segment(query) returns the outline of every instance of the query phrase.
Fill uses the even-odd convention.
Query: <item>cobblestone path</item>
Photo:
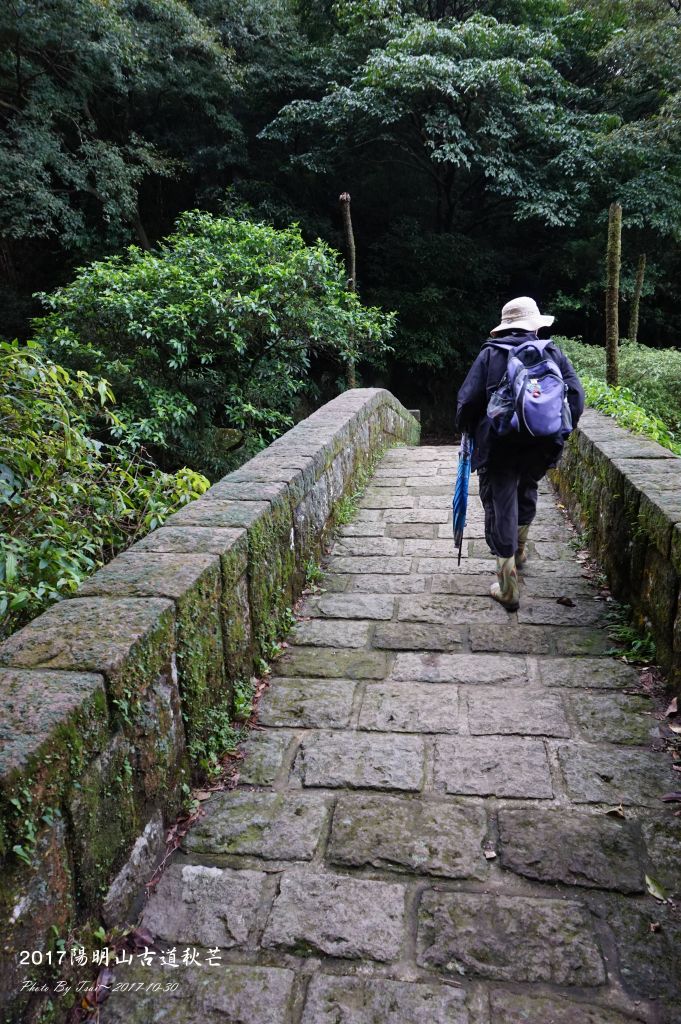
[[[393,449],[385,455],[351,525],[343,528],[328,563],[323,593],[306,597],[298,625],[260,706],[261,729],[249,741],[238,790],[212,796],[144,911],[142,922],[158,939],[159,949],[197,947],[201,964],[180,969],[140,966],[116,974],[117,981],[142,983],[142,991],[110,996],[101,1021],[188,1024],[610,1024],[681,1021],[681,923],[674,904],[657,902],[646,890],[646,873],[672,893],[681,891],[681,820],[660,796],[680,787],[667,754],[654,751],[657,720],[632,668],[606,655],[605,605],[596,598],[569,543],[569,529],[547,485],[533,529],[518,613],[510,615],[487,596],[494,566],[484,542],[481,506],[471,495],[466,558],[457,570],[451,533],[451,498],[456,452],[443,448]],[[148,983],[178,983],[175,993],[149,993]]]

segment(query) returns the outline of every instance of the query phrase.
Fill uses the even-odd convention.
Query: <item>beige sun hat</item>
[[[541,327],[550,326],[555,320],[554,316],[540,314],[537,304],[531,297],[523,296],[511,300],[503,306],[501,313],[501,323],[489,333],[494,334],[504,330],[516,329],[536,331]]]

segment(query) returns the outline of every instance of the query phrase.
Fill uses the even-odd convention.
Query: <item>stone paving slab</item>
[[[466,993],[450,986],[418,982],[403,982],[370,978],[318,975],[311,980],[301,1024],[468,1024],[471,1020],[466,1005]]]
[[[387,508],[384,515],[384,522],[390,524],[414,524],[419,523],[424,524],[443,524],[450,521],[451,509],[443,508],[429,508],[421,507],[417,509],[399,509],[394,508]]]
[[[439,800],[426,802],[390,796],[341,796],[335,810],[328,855],[331,862],[342,866],[380,868],[453,878],[467,878],[485,881],[489,872],[489,866],[482,849],[487,830],[486,814],[481,806]]]
[[[554,645],[554,639],[553,630],[534,626],[519,626],[513,621],[491,628],[487,625],[483,626],[471,625],[469,631],[469,640],[472,652],[496,652],[501,651],[511,654],[522,654],[539,655],[552,653]]]
[[[569,700],[569,707],[583,737],[590,742],[596,743],[606,740],[612,743],[627,745],[646,745],[650,743],[652,734],[657,734],[658,723],[652,716],[654,708],[651,698],[616,694],[574,694]]]
[[[226,964],[216,961],[216,966],[195,965],[172,970],[135,964],[131,967],[115,967],[113,985],[122,987],[97,1009],[100,1024],[150,1024],[162,1021],[167,1024],[289,1024],[292,993],[295,975],[292,970],[272,967]],[[153,985],[165,986],[170,984],[177,985],[177,991],[154,991]]]
[[[342,734],[334,732],[313,732],[303,739],[293,770],[305,787],[390,789],[416,792],[422,788],[424,768],[424,745],[421,737],[394,733],[382,734],[354,732]]]
[[[632,1024],[645,1018],[639,1017],[625,1016],[614,1010],[601,1006],[574,1002],[552,996],[546,997],[522,994],[507,991],[495,990],[490,995],[492,1018],[492,1024],[549,1024]]]
[[[480,575],[476,574],[454,575],[439,574],[431,576],[431,583],[430,592],[434,594],[450,594],[474,596],[489,598],[490,587],[496,578],[491,571]]]
[[[391,673],[391,678],[408,681],[412,680],[437,683],[446,682],[519,685],[527,681],[527,667],[525,658],[500,657],[489,655],[419,654],[406,653],[398,655]]]
[[[291,744],[294,734],[288,730],[282,729],[268,729],[252,732],[246,742],[241,746],[245,756],[239,767],[239,778],[242,783],[253,785],[270,785],[282,768],[286,754]]]
[[[167,942],[174,942],[226,949],[247,944],[255,925],[258,908],[263,900],[266,875],[261,872],[249,870],[240,871],[175,862],[165,870],[142,915],[142,923],[154,936]]]
[[[543,882],[618,890],[625,893],[643,892],[644,884],[640,839],[632,824],[612,817],[526,807],[520,808],[502,808],[499,812],[500,863],[503,868],[528,878]]]
[[[326,594],[307,598],[303,607],[303,614],[312,616],[372,620],[388,620],[393,617],[395,606],[395,597],[376,593],[366,595]]]
[[[549,625],[573,625],[588,626],[597,623],[606,623],[609,609],[605,603],[589,598],[585,600],[576,600],[574,607],[566,606],[555,601],[529,597],[518,608],[518,623]]]
[[[404,621],[416,621],[446,625],[456,625],[462,623],[495,623],[506,624],[508,612],[497,603],[483,597],[471,597],[452,595],[416,596],[398,601],[398,619]]]
[[[413,556],[416,561],[416,572],[425,574],[433,577],[439,574],[443,574],[449,577],[455,574],[468,575],[484,575],[489,581],[488,586],[495,580],[495,559],[490,555],[487,559],[481,558],[468,558],[464,551],[460,565],[457,557],[442,557],[436,558]]]
[[[542,740],[496,737],[491,742],[488,738],[456,737],[441,736],[437,739],[435,754],[435,788],[456,795],[498,796],[531,799],[549,799],[554,795],[545,747]]]
[[[429,623],[401,622],[383,622],[375,628],[373,639],[373,646],[378,649],[399,650],[451,651],[461,649],[465,642],[466,630],[464,626],[436,625]]]
[[[369,959],[387,962],[398,960],[403,940],[405,908],[405,890],[401,884],[359,880],[325,873],[293,870],[282,875],[280,890],[275,900],[262,940],[263,947],[283,947],[297,951],[353,959]]]
[[[570,731],[560,696],[553,694],[539,696],[505,688],[490,690],[483,693],[466,693],[469,731],[474,735],[506,734],[569,737]]]
[[[664,793],[673,788],[676,781],[670,768],[668,759],[663,755],[638,750],[604,749],[588,746],[569,745],[559,748],[558,756],[570,798],[576,803],[641,804],[658,803]]]
[[[625,990],[636,998],[650,999],[666,1008],[660,1015],[664,1024],[676,1024],[681,1018],[681,959],[678,954],[681,944],[681,921],[677,908],[655,903],[620,899],[610,896],[593,894],[589,902],[593,910],[598,913],[611,932],[617,949],[618,964]]]
[[[412,557],[399,557],[363,556],[359,557],[351,556],[334,556],[329,563],[329,569],[334,572],[356,574],[407,574],[411,571]]]
[[[405,542],[393,538],[379,537],[368,537],[343,538],[339,540],[334,547],[334,555],[355,557],[396,556],[402,554],[402,546]],[[411,554],[412,552],[406,550],[403,554]]]
[[[435,525],[426,523],[403,523],[384,526],[387,536],[397,539],[435,539]],[[439,529],[448,529],[451,535],[451,528],[445,525]]]
[[[204,815],[186,835],[183,841],[183,848],[191,853],[257,856],[265,859],[310,860],[313,856],[330,813],[330,799],[315,794],[305,793],[288,794],[271,792],[237,791],[217,793],[208,803]]]
[[[291,640],[298,645],[318,647],[347,648],[365,648],[369,641],[371,627],[369,623],[361,621],[350,620],[346,618],[337,620],[329,619],[314,619],[298,621],[291,634]]]
[[[259,704],[258,720],[261,724],[275,728],[286,727],[313,728],[343,728],[348,727],[357,683],[353,680],[335,679],[278,678],[273,677]]]
[[[424,967],[428,967],[456,976],[474,976],[512,982],[539,982],[586,987],[601,986],[606,980],[605,968],[593,924],[587,912],[579,903],[561,900],[479,895],[456,893],[428,892],[423,896],[419,912],[417,963]]]
[[[362,701],[358,727],[366,730],[379,731],[423,733],[455,733],[459,731],[459,714],[458,687],[445,684],[436,688],[429,683],[416,683],[391,682],[368,685]]]
[[[356,651],[325,648],[303,648],[291,648],[275,665],[276,671],[280,676],[301,677],[367,679],[383,678],[387,674],[388,666],[386,655],[380,652],[365,650]]]
[[[363,575],[356,574],[344,576],[340,574],[329,579],[328,584],[335,580],[344,581],[343,589],[355,593],[363,593],[379,595],[421,593],[425,591],[428,577],[412,573],[408,575],[380,575],[367,573]],[[330,585],[329,590],[334,589]]]
[[[584,657],[579,659],[551,658],[538,660],[538,666],[542,681],[545,686],[559,688],[589,688],[621,690],[629,687],[634,688],[638,686],[638,674],[633,667],[611,658],[596,659]]]
[[[612,651],[612,641],[603,629],[572,627],[565,627],[555,630],[554,637],[555,654],[565,654],[582,657],[597,656],[604,656]]]

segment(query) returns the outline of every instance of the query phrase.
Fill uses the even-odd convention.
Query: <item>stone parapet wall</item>
[[[17,985],[29,972],[16,964],[19,950],[46,950],[52,925],[63,935],[75,923],[102,912],[107,925],[120,920],[129,908],[129,897],[149,875],[163,837],[163,823],[174,817],[207,741],[230,710],[235,681],[248,675],[287,622],[290,606],[303,590],[307,563],[320,554],[340,499],[355,489],[361,472],[382,448],[399,442],[418,444],[419,424],[389,392],[379,389],[355,389],[327,404],[91,577],[73,598],[56,604],[0,646],[0,963],[0,1006],[12,1007],[2,1019],[33,1020],[27,996],[16,1000]]]
[[[650,440],[636,436],[616,425],[611,419],[592,410],[587,410],[567,445],[561,462],[553,477],[568,508],[587,527],[589,545],[607,573],[614,596],[631,606],[638,622],[650,630],[656,642],[658,661],[668,674],[677,692],[681,686],[681,460],[667,449]]]

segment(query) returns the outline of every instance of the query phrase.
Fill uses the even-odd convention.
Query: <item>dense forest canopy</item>
[[[456,381],[510,294],[530,294],[555,315],[561,333],[602,341],[603,255],[609,202],[623,204],[623,300],[631,296],[639,254],[648,256],[638,339],[653,346],[678,343],[681,319],[675,288],[681,266],[681,13],[677,0],[313,0],[7,0],[0,13],[0,254],[4,336],[29,336],[31,318],[55,307],[34,297],[69,282],[77,266],[120,253],[132,242],[144,251],[171,232],[180,213],[196,207],[287,228],[295,221],[309,244],[320,238],[342,250],[338,193],[351,192],[358,257],[358,288],[362,302],[398,313],[392,354],[384,366],[359,365],[365,382],[389,384],[406,403],[423,405],[446,423]]]

